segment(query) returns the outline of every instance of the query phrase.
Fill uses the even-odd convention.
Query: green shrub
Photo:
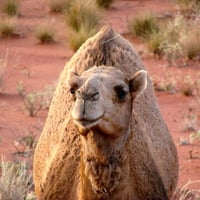
[[[99,7],[107,8],[115,1],[113,0],[96,0],[97,4]]]
[[[33,183],[32,176],[27,174],[29,173],[27,171],[26,165],[25,163],[21,163],[17,164],[12,162],[7,162],[2,160],[0,164],[1,171],[0,184],[0,199],[5,200],[19,200],[26,199],[26,196],[30,193],[32,186],[33,188]]]
[[[82,0],[75,0],[70,7],[69,11],[67,12],[67,16],[66,18],[69,25],[74,31],[79,32],[81,27],[86,27],[86,29],[91,30],[97,28],[99,24],[100,17],[98,8],[94,2],[95,1],[87,0],[88,1]]]
[[[9,37],[10,37],[14,34],[16,27],[16,26],[13,20],[11,19],[0,19],[0,37],[4,38]]]
[[[143,14],[133,19],[128,22],[128,27],[129,31],[132,35],[143,39],[147,39],[150,38],[151,35],[159,31],[159,26],[157,21],[154,15],[152,14]]]
[[[17,0],[6,0],[4,5],[3,6],[3,10],[7,15],[11,16],[15,16],[19,14],[19,4]]]
[[[41,44],[45,44],[54,42],[55,40],[55,34],[53,28],[52,28],[48,25],[49,24],[45,25],[44,24],[40,26],[36,29],[35,34],[36,38],[38,39]]]
[[[71,31],[70,35],[69,36],[69,42],[71,47],[74,51],[78,50],[81,45],[90,37],[94,35],[97,31],[96,29],[89,29],[86,27],[85,27],[82,25],[79,30],[80,31]]]

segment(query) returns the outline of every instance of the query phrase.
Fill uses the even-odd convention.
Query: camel
[[[159,110],[150,78],[137,53],[129,42],[110,28],[106,27],[101,29],[98,33],[87,41],[74,55],[64,69],[62,73],[50,107],[46,123],[37,145],[34,156],[34,166],[33,173],[36,193],[39,200],[153,200],[166,200],[170,199],[176,187],[178,176],[178,161],[176,147]]]

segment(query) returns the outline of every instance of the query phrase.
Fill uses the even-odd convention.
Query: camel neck
[[[105,135],[96,131],[90,131],[87,135],[82,137],[82,142],[81,165],[81,192],[85,195],[84,199],[116,199],[113,196],[116,190],[122,191],[124,187],[125,183],[127,183],[128,174],[129,168],[129,158],[127,158],[126,146],[128,137],[123,135],[123,136],[117,138],[113,138]]]

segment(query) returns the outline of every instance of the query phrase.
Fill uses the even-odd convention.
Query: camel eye
[[[70,92],[73,96],[75,93],[75,88],[70,88]]]
[[[70,90],[69,90],[72,95],[75,95],[77,88],[78,90],[78,85],[76,84],[72,84]]]
[[[124,100],[128,92],[126,88],[124,86],[120,85],[116,86],[115,85],[114,89],[119,100],[122,100],[120,101]]]

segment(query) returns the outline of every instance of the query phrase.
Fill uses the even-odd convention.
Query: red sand
[[[53,15],[49,13],[47,5],[42,0],[21,0],[20,15],[16,20],[18,26],[18,31],[21,32],[23,37],[8,39],[0,39],[0,58],[4,57],[7,48],[8,54],[7,66],[5,75],[4,90],[0,95],[0,154],[4,154],[9,159],[16,160],[17,158],[15,154],[16,150],[14,146],[14,140],[18,140],[22,136],[32,132],[38,136],[41,132],[48,110],[40,111],[35,118],[29,116],[23,105],[23,98],[19,96],[16,88],[20,81],[23,81],[26,92],[35,91],[44,91],[46,86],[51,86],[55,85],[62,70],[65,64],[73,54],[69,47],[67,36],[68,31],[64,21],[60,15]],[[189,112],[197,117],[197,127],[200,128],[200,107],[196,102],[194,97],[185,97],[180,92],[175,94],[169,94],[161,92],[157,92],[158,101],[160,105],[160,109],[172,135],[176,144],[178,152],[180,165],[179,181],[178,184],[179,187],[185,184],[190,180],[200,180],[200,155],[197,155],[197,158],[191,160],[189,152],[194,149],[194,151],[200,154],[200,143],[194,143],[187,145],[180,145],[185,141],[189,141],[190,132],[184,132],[184,125],[185,117]],[[111,8],[103,12],[103,19],[101,23],[111,25],[117,31],[123,34],[127,32],[127,20],[138,13],[151,10],[156,13],[160,14],[167,13],[173,13],[175,10],[175,6],[171,1],[165,0],[118,0],[113,4]],[[150,74],[154,80],[161,80],[168,73],[176,80],[181,80],[186,75],[196,78],[199,73],[200,63],[192,64],[188,67],[167,67],[166,60],[158,60],[150,56],[144,56],[143,60]],[[53,23],[57,34],[56,43],[47,45],[40,45],[34,36],[34,27],[46,21]],[[145,46],[135,41],[133,45],[139,51],[146,52]]]

